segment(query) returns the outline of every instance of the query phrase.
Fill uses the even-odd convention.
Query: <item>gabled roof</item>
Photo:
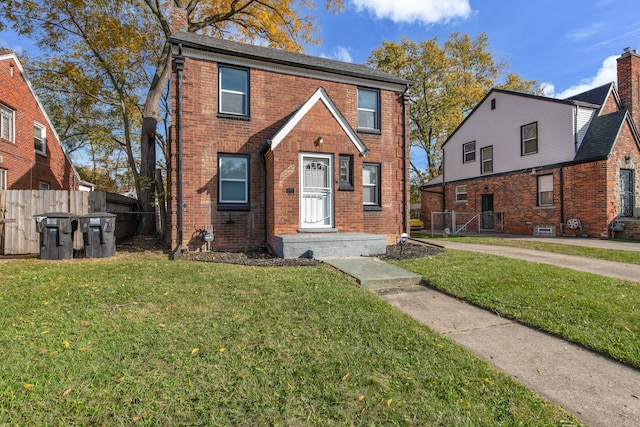
[[[624,109],[612,113],[600,116],[594,117],[574,159],[575,162],[584,162],[602,160],[607,159],[611,153],[625,120],[630,120],[628,110]],[[637,141],[637,135],[634,135]]]
[[[17,56],[12,51],[5,49],[0,49],[0,61],[13,60],[18,68],[18,69],[38,106],[55,137],[56,141],[61,148],[64,155],[71,166],[74,173],[79,178],[79,176],[70,158],[61,142],[60,138],[55,129],[44,107],[41,103],[32,86]]]
[[[367,66],[318,57],[261,46],[248,44],[185,32],[178,32],[168,38],[171,43],[218,53],[276,64],[314,70],[336,74],[390,83],[405,85],[411,85],[410,81],[396,76]]]
[[[361,155],[365,155],[369,151],[343,116],[330,98],[326,91],[320,86],[315,93],[294,112],[285,123],[268,141],[271,150],[274,150],[283,139],[290,133],[317,102],[322,102],[343,130],[349,139],[354,145]]]
[[[443,144],[443,147],[449,141],[466,122],[487,99],[495,93],[499,93],[538,100],[569,105],[573,105],[575,103],[570,100],[564,100],[520,92],[496,88],[492,88],[474,108],[464,119],[461,123],[451,134]]]
[[[578,101],[596,105],[603,105],[611,92],[613,87],[613,83],[609,83],[598,87],[569,97],[565,100],[574,101]]]

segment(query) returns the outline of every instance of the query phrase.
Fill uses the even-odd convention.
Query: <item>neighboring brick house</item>
[[[174,109],[169,170],[170,203],[168,208],[171,243],[181,248],[198,249],[203,242],[197,230],[215,226],[214,248],[221,250],[243,250],[265,247],[282,257],[383,253],[386,245],[396,243],[408,228],[408,114],[405,93],[410,82],[369,67],[177,31],[171,39],[174,53],[173,103]],[[180,152],[182,172],[178,171]],[[182,213],[175,208],[182,203]]]
[[[640,58],[636,51],[627,49],[618,60],[618,92],[613,83],[561,100],[495,89],[491,90],[443,145],[443,174],[422,188],[422,219],[431,226],[432,212],[455,211],[458,222],[452,223],[453,214],[433,216],[435,229],[449,228],[452,233],[463,227],[463,231],[503,231],[507,233],[527,235],[586,235],[594,237],[616,236],[640,239],[640,138],[635,124],[640,122]],[[474,213],[478,214],[477,228],[475,220],[465,227],[465,223]]]
[[[25,74],[22,66],[15,54],[0,47],[0,189],[19,189],[74,190],[78,188],[79,179],[68,157],[61,146],[56,132]]]

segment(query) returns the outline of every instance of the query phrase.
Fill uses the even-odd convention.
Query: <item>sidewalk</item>
[[[376,265],[376,273],[392,283],[388,287],[375,289],[381,298],[428,326],[458,343],[540,394],[592,426],[640,426],[640,371],[618,363],[560,339],[501,317],[495,314],[439,292],[419,285],[408,285],[401,281],[392,282],[398,267],[388,271]],[[458,243],[440,238],[432,243],[451,249],[477,251],[555,265],[635,281],[640,281],[640,266],[608,262],[516,248]],[[357,260],[357,268],[351,268],[352,260],[325,260],[354,277],[366,287],[367,282],[360,277],[367,269],[362,260]],[[417,239],[429,243],[429,239]],[[575,239],[585,242],[589,239]]]

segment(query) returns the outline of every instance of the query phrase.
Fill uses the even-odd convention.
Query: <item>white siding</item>
[[[592,108],[582,107],[577,106],[576,120],[577,140],[577,144],[575,148],[576,153],[588,129],[590,123],[595,114],[596,109]]]
[[[447,182],[480,176],[480,150],[484,147],[493,145],[493,173],[509,172],[572,160],[575,154],[574,121],[574,105],[518,95],[495,92],[481,104],[451,138],[444,147],[444,174]],[[537,121],[538,139],[538,153],[521,156],[521,126],[529,124]],[[476,161],[463,164],[463,144],[476,141]],[[495,99],[495,110],[491,109],[491,99]]]

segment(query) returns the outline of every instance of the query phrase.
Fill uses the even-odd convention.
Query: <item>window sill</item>
[[[217,112],[217,117],[222,119],[226,119],[242,121],[250,121],[250,116],[238,115],[223,113],[219,112],[218,114]]]
[[[460,200],[459,202],[457,199],[455,203],[458,204],[467,204],[468,202],[468,200]]]
[[[251,204],[245,203],[219,203],[217,206],[217,210],[220,211],[249,211],[251,210],[250,205]]]
[[[364,211],[382,211],[382,207],[377,205],[364,205],[363,207]]]
[[[39,151],[35,151],[35,154],[45,157],[47,157],[46,153],[41,152]]]
[[[554,205],[538,205],[533,208],[535,209],[542,209],[540,210],[547,209],[554,209],[557,207]]]
[[[354,191],[354,187],[350,185],[345,184],[341,184],[338,189],[338,191],[349,191],[353,192]]]
[[[381,130],[377,129],[362,128],[358,128],[357,131],[359,133],[371,135],[381,135]]]

